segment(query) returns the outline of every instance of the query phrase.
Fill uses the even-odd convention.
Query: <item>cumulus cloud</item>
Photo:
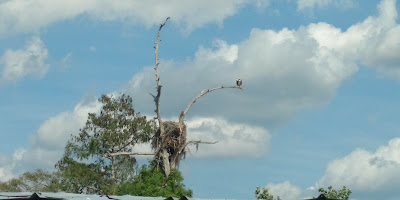
[[[346,156],[335,160],[329,163],[323,177],[318,182],[318,186],[327,186],[331,185],[339,188],[344,185],[353,190],[365,192],[386,191],[390,191],[397,188],[400,183],[400,138],[395,138],[389,141],[388,145],[378,148],[374,153],[363,149],[358,149]]]
[[[258,126],[254,126],[242,123],[236,123],[228,121],[222,118],[204,117],[195,117],[186,121],[188,135],[187,136],[187,141],[196,141],[200,140],[204,142],[219,142],[215,144],[200,144],[198,148],[194,145],[188,145],[189,151],[186,157],[199,159],[208,158],[256,158],[266,154],[269,148],[271,136],[268,130]],[[139,145],[135,145],[133,149],[134,152],[152,152],[151,148],[149,144],[141,144]]]
[[[195,147],[191,145],[191,154],[195,157],[203,158],[218,157],[228,158],[237,157],[259,157],[265,154],[268,150],[270,139],[270,135],[268,131],[261,127],[251,126],[246,124],[232,123],[220,118],[211,118],[209,117],[205,118],[197,117],[186,122],[188,129],[188,140],[198,140],[210,142],[218,141],[218,144],[205,144],[201,145],[197,152]]]
[[[329,6],[333,6],[332,5],[339,8],[350,8],[355,6],[356,5],[356,1],[354,0],[298,0],[297,5],[297,9],[300,10],[308,9],[312,9],[316,7],[320,8]]]
[[[29,41],[28,41],[24,49],[16,50],[6,50],[2,57],[0,59],[0,63],[1,75],[0,84],[11,83],[15,83],[19,80],[25,77],[29,76],[37,78],[42,78],[47,72],[49,68],[49,64],[44,63],[48,56],[48,51],[46,47],[42,41],[38,37],[34,37]]]
[[[227,120],[239,121],[249,119],[256,123],[262,124],[270,130],[285,123],[299,111],[308,108],[314,108],[328,103],[340,85],[358,71],[359,65],[375,67],[380,71],[396,77],[395,71],[399,71],[400,55],[393,52],[400,52],[400,45],[395,45],[400,38],[400,34],[395,34],[399,26],[396,22],[397,14],[394,0],[384,0],[378,5],[379,14],[368,18],[361,22],[353,25],[344,31],[326,23],[311,24],[294,30],[284,29],[278,31],[270,30],[253,29],[248,38],[238,44],[230,44],[218,39],[211,48],[200,47],[193,59],[184,62],[162,61],[160,67],[161,80],[164,85],[163,90],[162,106],[163,112],[177,116],[186,106],[201,90],[222,85],[234,85],[234,81],[240,77],[243,81],[244,91],[217,91],[198,100],[187,114],[195,113],[201,116],[224,116]],[[154,70],[150,67],[146,67],[134,76],[125,90],[132,95],[140,110],[152,112],[153,108],[151,96],[141,95],[154,90]]]
[[[229,44],[225,41],[217,40],[212,48],[200,47],[193,59],[182,63],[171,61],[161,61],[160,68],[161,81],[163,85],[162,109],[164,113],[178,115],[186,106],[201,90],[222,85],[235,85],[236,78],[242,78],[244,91],[236,90],[232,91],[220,90],[203,97],[196,102],[189,112],[189,117],[193,113],[202,116],[223,116],[229,120],[242,121],[250,119],[270,129],[280,126],[302,109],[321,106],[329,102],[338,87],[358,70],[355,60],[344,52],[335,49],[320,42],[312,33],[313,29],[323,30],[326,26],[316,24],[294,30],[283,29],[279,31],[255,29],[251,31],[249,38],[237,44]],[[134,97],[134,101],[138,108],[152,113],[153,107],[151,95],[142,95],[154,91],[154,71],[151,67],[147,67],[133,77],[125,90]]]
[[[22,160],[23,155],[26,151],[23,149],[18,149],[10,156],[0,155],[0,181],[6,181],[14,177],[13,172],[13,171],[21,160]]]
[[[29,142],[26,148],[17,150],[9,159],[7,156],[8,162],[2,162],[1,157],[7,157],[0,155],[0,181],[3,180],[3,181],[15,176],[27,170],[33,170],[37,168],[42,168],[51,170],[54,169],[54,165],[62,156],[66,142],[70,139],[70,134],[76,134],[80,128],[84,126],[89,112],[96,112],[100,110],[101,104],[95,99],[86,99],[76,105],[73,111],[69,112],[65,112],[49,119],[43,123],[35,133],[30,136]]]
[[[168,1],[157,1],[153,0],[147,1],[134,0],[136,1],[112,0],[88,0],[84,1],[76,0],[64,0],[55,2],[51,0],[25,1],[9,0],[0,2],[0,35],[4,35],[17,32],[34,32],[40,29],[56,22],[74,18],[82,15],[86,15],[92,18],[104,21],[122,21],[149,26],[155,25],[161,23],[168,15],[177,24],[182,27],[187,31],[189,31],[209,23],[222,24],[224,19],[235,14],[239,9],[249,2],[254,2],[247,0],[204,0],[202,1],[190,0],[182,2],[178,0]]]
[[[400,80],[400,54],[396,53],[400,51],[400,27],[396,21],[397,19],[396,0],[383,0],[378,6],[379,15],[377,16],[369,17],[362,22],[349,27],[346,31],[343,32],[339,29],[325,23],[313,24],[309,26],[310,34],[317,40],[321,47],[329,49],[334,52],[343,52],[343,59],[349,60],[353,62],[358,61],[366,66],[372,67],[376,67],[378,72],[383,75],[392,77]]]
[[[302,194],[302,190],[298,187],[294,185],[292,185],[289,181],[285,181],[285,182],[277,184],[271,184],[273,183],[268,184],[265,188],[268,188],[269,192],[275,197],[279,196],[281,199],[290,200],[299,200]]]

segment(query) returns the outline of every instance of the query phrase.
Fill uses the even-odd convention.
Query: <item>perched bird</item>
[[[236,82],[237,86],[240,87],[241,87],[242,83],[242,80],[241,79],[237,79]]]

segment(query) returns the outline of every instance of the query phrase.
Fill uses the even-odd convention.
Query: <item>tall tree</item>
[[[134,111],[132,104],[132,98],[127,95],[123,94],[118,96],[112,96],[102,95],[99,101],[103,105],[99,114],[93,113],[89,113],[87,122],[78,135],[74,136],[67,144],[64,155],[56,166],[63,174],[68,187],[70,188],[65,190],[73,192],[97,193],[100,191],[106,191],[111,189],[113,184],[120,184],[134,177],[134,167],[136,160],[133,156],[132,149],[135,144],[149,142],[154,131],[155,127],[154,120],[147,120],[145,116],[141,116]],[[154,154],[152,153],[141,153],[144,154]],[[109,191],[107,193],[114,193]]]

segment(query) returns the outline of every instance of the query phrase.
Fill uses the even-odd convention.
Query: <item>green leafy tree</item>
[[[102,95],[99,101],[103,106],[99,114],[89,112],[86,124],[77,136],[72,136],[72,139],[67,143],[63,157],[56,165],[63,177],[63,191],[78,193],[98,193],[115,194],[117,186],[133,178],[135,174],[134,167],[136,163],[136,159],[131,156],[136,154],[131,150],[135,144],[149,142],[154,131],[155,125],[154,120],[147,120],[145,116],[141,116],[134,111],[132,104],[132,98],[127,95],[123,94],[116,97],[112,96]]]
[[[330,198],[337,199],[348,200],[351,193],[352,193],[350,189],[349,189],[344,186],[343,187],[342,189],[338,190],[333,189],[333,187],[329,185],[328,190],[326,190],[323,188],[319,188],[319,192],[325,195],[325,197]]]
[[[149,166],[143,165],[138,175],[135,176],[132,182],[121,185],[118,192],[118,195],[129,194],[135,196],[146,196],[155,197],[159,196],[168,197],[179,197],[183,196],[192,197],[193,193],[191,189],[185,189],[185,185],[182,183],[184,179],[179,171],[175,169],[173,169],[168,177],[165,176],[161,169]]]
[[[261,188],[257,186],[255,192],[256,199],[269,200],[281,200],[281,199],[278,195],[275,199],[272,193],[271,195],[268,188]]]

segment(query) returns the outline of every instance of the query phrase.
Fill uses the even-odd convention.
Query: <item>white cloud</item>
[[[236,45],[228,45],[225,41],[221,40],[217,40],[215,41],[214,42],[214,47],[218,48],[217,49],[216,51],[202,47],[200,47],[195,56],[197,58],[204,59],[204,58],[211,61],[218,60],[223,60],[221,61],[227,62],[231,64],[238,59],[238,46]]]
[[[162,60],[160,66],[161,81],[163,85],[163,95],[161,101],[162,112],[169,117],[176,117],[199,92],[204,89],[222,85],[234,85],[237,77],[243,80],[244,91],[234,90],[219,90],[202,97],[194,104],[188,114],[188,119],[194,116],[208,116],[215,120],[221,118],[234,124],[239,122],[245,124],[249,122],[262,125],[266,129],[271,130],[287,122],[301,109],[314,108],[328,103],[335,93],[338,87],[358,70],[358,63],[368,63],[368,59],[380,58],[380,55],[369,51],[375,44],[372,40],[383,41],[400,36],[386,33],[396,25],[394,18],[396,11],[392,8],[394,1],[386,0],[379,5],[380,11],[379,15],[375,17],[370,17],[344,31],[325,23],[312,24],[295,30],[283,29],[279,31],[253,29],[247,39],[237,44],[231,44],[217,39],[212,48],[200,47],[193,59],[183,62],[166,61]],[[142,95],[154,91],[154,68],[146,67],[143,71],[136,74],[124,90],[133,96],[136,109],[150,114],[154,109],[151,95]],[[390,48],[391,43],[387,42]]]
[[[6,156],[0,155],[1,158],[0,163],[0,181],[6,181],[9,179],[14,177],[13,170],[13,169],[17,167],[18,163],[23,159],[23,155],[26,151],[23,149],[18,149],[10,156]]]
[[[383,75],[400,79],[400,54],[396,53],[400,51],[400,26],[396,22],[397,19],[396,0],[383,0],[378,6],[379,15],[374,17],[369,17],[362,22],[354,25],[349,28],[344,32],[328,24],[324,23],[313,24],[309,26],[309,32],[318,42],[322,48],[327,48],[336,53],[338,52],[342,52],[343,60],[347,60],[353,62],[359,62],[367,66],[374,67]]]
[[[42,168],[52,170],[55,164],[62,156],[66,143],[70,138],[70,134],[76,134],[85,123],[89,112],[96,112],[100,110],[101,104],[95,99],[87,99],[77,104],[72,112],[65,112],[49,119],[42,124],[38,130],[38,131],[31,135],[28,146],[24,149],[17,150],[11,158],[11,162],[0,162],[0,180],[6,180],[28,170],[33,170],[37,168]]]
[[[136,24],[142,24],[146,26],[159,25],[167,16],[171,17],[172,21],[182,27],[188,32],[209,23],[222,24],[224,19],[235,14],[238,10],[246,4],[253,1],[239,0],[205,0],[201,1],[193,0],[188,0],[183,2],[179,0],[165,1],[159,1],[153,0],[145,1],[137,0],[133,1],[115,0],[87,0],[83,1],[77,0],[58,0],[60,1],[47,0],[27,1],[9,0],[0,2],[0,35],[5,35],[17,32],[34,32],[43,28],[56,22],[74,18],[81,15],[87,15],[95,19],[106,21],[120,20]]]
[[[231,122],[221,118],[203,117],[196,117],[192,119],[189,119],[185,122],[187,126],[187,141],[196,141],[200,140],[204,142],[219,142],[215,144],[199,144],[198,150],[195,145],[188,145],[189,151],[186,156],[189,158],[242,158],[244,157],[249,158],[256,158],[266,154],[269,148],[271,136],[268,130],[261,127],[248,125],[249,124],[237,123]],[[133,152],[146,152],[144,153],[152,152],[150,144],[134,145]],[[165,120],[172,120],[170,119],[164,119]]]
[[[242,78],[244,91],[227,89],[216,91],[199,99],[192,107],[187,115],[214,116],[222,116],[227,120],[246,122],[250,120],[266,127],[271,130],[285,123],[302,109],[317,107],[328,103],[344,80],[352,76],[358,69],[355,60],[344,52],[338,51],[318,41],[312,34],[312,29],[323,30],[325,26],[316,24],[294,30],[283,29],[279,31],[252,29],[249,38],[237,44],[232,44],[219,40],[215,42],[213,48],[200,47],[193,60],[180,63],[169,61],[161,61],[160,68],[161,81],[163,85],[163,96],[161,102],[161,107],[164,113],[177,116],[186,106],[201,90],[222,85],[235,85],[236,78]],[[154,109],[151,95],[142,95],[154,91],[154,69],[150,67],[145,67],[142,72],[136,74],[124,90],[132,96],[137,109],[150,114]]]
[[[337,188],[341,188],[343,185],[355,191],[364,192],[389,191],[398,191],[398,186],[400,183],[400,138],[394,138],[385,146],[380,147],[374,152],[361,149],[357,149],[345,157],[337,159],[329,163],[323,177],[319,180],[317,185],[325,187],[331,185]],[[398,192],[393,195],[399,195]]]
[[[353,7],[356,5],[356,1],[354,0],[298,0],[297,5],[297,9],[299,10],[312,9],[316,7],[320,8],[334,5],[333,6],[344,9]]]
[[[79,129],[79,128],[83,127],[87,119],[89,112],[93,113],[99,111],[102,105],[95,99],[91,99],[93,100],[78,103],[72,112],[65,112],[58,115],[47,120],[41,125],[36,133],[33,136],[32,134],[30,143],[35,146],[39,146],[43,148],[50,149],[59,149],[60,146],[64,147],[71,134],[75,134]]]
[[[278,195],[281,199],[288,200],[296,200],[300,199],[301,195],[302,195],[302,191],[299,187],[292,185],[289,181],[285,181],[285,182],[278,184],[269,184],[264,188],[268,188],[269,192],[276,198]]]
[[[48,56],[48,51],[43,42],[37,37],[33,37],[26,45],[24,49],[18,50],[6,50],[4,54],[0,59],[0,66],[2,69],[0,83],[15,83],[19,80],[25,77],[29,76],[37,78],[41,78],[48,72],[49,66],[45,62]]]
[[[195,146],[190,146],[191,154],[195,157],[203,158],[218,157],[224,158],[235,157],[259,157],[265,154],[269,148],[270,138],[271,137],[268,131],[261,127],[257,127],[244,124],[234,123],[218,118],[209,118],[211,117],[204,118],[196,117],[198,118],[191,119],[186,122],[188,129],[188,140],[199,140],[209,142],[219,141],[217,144],[201,144],[197,152]]]

